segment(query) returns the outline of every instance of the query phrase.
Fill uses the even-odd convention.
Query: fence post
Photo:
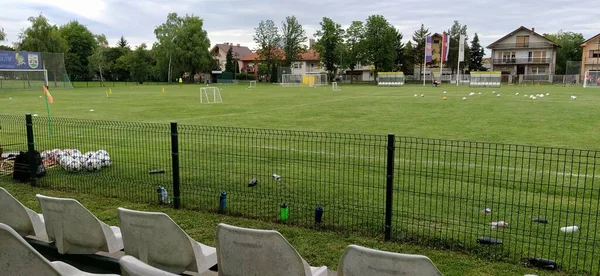
[[[395,141],[395,134],[388,134],[387,151],[387,161],[386,184],[386,202],[385,211],[385,240],[388,241],[391,239],[392,225],[392,217],[393,195],[393,179],[394,175]]]
[[[34,138],[33,128],[32,115],[29,113],[27,113],[26,116],[27,141],[28,149],[27,153],[29,164],[30,178],[30,182],[32,186],[36,186],[37,178],[37,166],[36,162]]]
[[[173,194],[174,208],[179,210],[180,206],[180,175],[179,160],[178,137],[178,133],[177,122],[172,122],[171,125],[172,158],[173,188]]]

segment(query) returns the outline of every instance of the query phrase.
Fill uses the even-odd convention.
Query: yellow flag
[[[162,93],[165,93],[165,89],[166,88],[162,87]]]
[[[112,90],[113,89],[109,88],[109,94],[113,95],[112,94]]]

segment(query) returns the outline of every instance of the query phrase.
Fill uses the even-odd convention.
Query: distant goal
[[[590,70],[585,72],[585,74],[583,87],[586,88],[591,87],[596,88],[600,88],[600,70]]]
[[[282,74],[282,82],[279,84],[282,86],[302,86],[300,85],[312,87],[320,86],[324,86],[328,85],[327,74],[319,73],[307,73],[303,74]]]
[[[220,89],[216,87],[206,87],[200,89],[200,103],[203,104],[219,103],[223,102],[221,96]]]

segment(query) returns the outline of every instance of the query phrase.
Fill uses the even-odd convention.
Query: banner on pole
[[[42,57],[41,53],[37,52],[13,51],[0,51],[0,69],[17,70],[43,69],[42,62]]]
[[[449,46],[450,44],[449,39],[449,35],[445,33],[444,33],[442,37],[442,49],[441,62],[447,62],[448,58]]]
[[[427,36],[426,38],[425,53],[425,58],[426,62],[432,62],[432,38],[431,36]]]
[[[464,60],[464,46],[466,38],[464,34],[463,36],[461,33],[459,41],[459,51],[458,62],[463,62]]]

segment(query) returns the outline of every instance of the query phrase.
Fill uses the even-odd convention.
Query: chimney
[[[531,31],[534,32],[535,32],[535,28],[531,28]]]

